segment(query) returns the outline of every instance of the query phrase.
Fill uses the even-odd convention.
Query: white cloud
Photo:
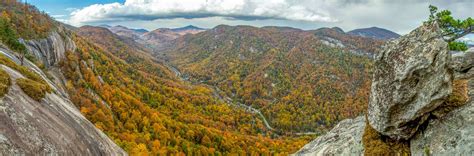
[[[440,10],[446,9],[451,10],[455,18],[463,19],[474,16],[472,9],[474,5],[474,0],[396,0],[125,0],[124,3],[97,4],[72,11],[71,15],[66,23],[77,26],[88,24],[94,25],[105,24],[118,24],[133,27],[144,27],[151,30],[161,27],[178,27],[191,24],[211,28],[219,24],[265,26],[287,26],[305,29],[316,29],[322,27],[340,27],[347,31],[355,29],[375,26],[385,28],[401,34],[405,34],[417,27],[429,16],[428,6],[432,4],[438,6]],[[67,10],[74,10],[73,7]]]
[[[77,8],[73,8],[72,7],[64,9],[65,11],[72,12],[78,10]]]
[[[81,25],[89,23],[110,21],[133,20],[147,20],[166,19],[183,18],[188,19],[214,17],[225,17],[231,20],[248,20],[271,19],[291,20],[296,21],[323,22],[337,22],[336,18],[330,16],[329,11],[325,10],[321,7],[317,7],[313,5],[306,5],[290,0],[182,0],[178,1],[174,0],[127,0],[123,3],[95,4],[72,12],[69,23],[76,25]]]
[[[58,21],[64,23],[68,23],[70,21],[65,19],[58,19],[60,18],[56,19]]]
[[[463,42],[464,42],[471,45],[474,45],[474,33],[472,34],[470,34],[459,39],[457,40]]]
[[[66,16],[67,15],[51,15],[51,17],[56,18],[62,18]]]

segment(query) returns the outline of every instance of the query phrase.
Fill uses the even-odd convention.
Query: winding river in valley
[[[257,109],[239,102],[235,102],[229,97],[225,95],[221,94],[223,92],[217,86],[213,86],[206,84],[200,83],[207,86],[212,89],[214,96],[218,98],[228,104],[233,106],[242,108],[248,112],[255,114],[257,114],[262,120],[267,129],[272,130],[274,130],[274,128],[270,125],[265,117],[261,112],[261,111]],[[166,65],[170,70],[174,72],[177,77],[178,77],[183,81],[187,81],[193,83],[187,78],[183,77],[183,74],[176,68],[172,66],[168,65]]]
[[[260,117],[264,124],[267,129],[278,132],[278,130],[274,129],[269,123],[266,118],[261,112],[261,111],[248,105],[233,100],[228,96],[224,94],[222,94],[223,92],[221,89],[216,86],[209,85],[201,82],[200,84],[205,85],[212,89],[213,95],[223,101],[227,104],[236,107],[242,108],[246,111],[257,115]],[[189,78],[183,76],[183,74],[176,68],[168,64],[164,63],[164,65],[170,69],[177,77],[183,81],[188,81],[186,82],[195,83],[191,81],[190,82]],[[296,136],[303,135],[314,135],[319,133],[313,132],[301,132],[299,133],[292,133],[292,135],[298,135]]]

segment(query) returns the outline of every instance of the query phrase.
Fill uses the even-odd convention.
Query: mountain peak
[[[102,25],[98,25],[98,27],[109,28],[113,27],[112,26],[105,24],[100,24]]]
[[[179,31],[194,30],[205,30],[205,29],[198,27],[197,27],[193,25],[188,25],[188,26],[177,28],[171,29],[174,31]]]
[[[202,29],[193,25],[187,25],[189,26],[185,26],[184,28],[193,29]]]
[[[344,33],[344,30],[342,28],[338,27],[332,27],[331,29],[335,30],[341,33]]]
[[[400,37],[400,35],[396,33],[386,29],[373,26],[373,27],[357,29],[348,32],[348,34],[359,36],[371,38],[383,40],[387,40],[396,38]]]
[[[129,28],[121,25],[117,25],[113,27],[120,28],[129,29]]]

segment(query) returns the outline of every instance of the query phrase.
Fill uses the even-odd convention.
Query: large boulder
[[[452,91],[452,72],[448,65],[450,57],[446,42],[440,37],[441,31],[436,23],[426,24],[416,29],[409,34],[386,44],[376,58],[374,66],[373,82],[372,83],[368,109],[368,119],[371,126],[382,134],[395,139],[403,139],[407,140],[413,136],[417,130],[420,124],[424,122],[428,117],[430,112],[440,106]]]
[[[364,131],[365,125],[365,119],[362,115],[354,119],[347,119],[342,121],[338,124],[329,132],[324,135],[319,137],[306,145],[294,155],[362,155],[364,151],[362,143],[362,136]]]

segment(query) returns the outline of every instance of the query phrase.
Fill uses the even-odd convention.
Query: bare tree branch
[[[467,35],[471,33],[473,33],[473,28],[471,27],[468,29],[467,29],[460,34],[458,34],[453,37],[446,40],[448,42],[450,42],[455,41],[455,40]]]

